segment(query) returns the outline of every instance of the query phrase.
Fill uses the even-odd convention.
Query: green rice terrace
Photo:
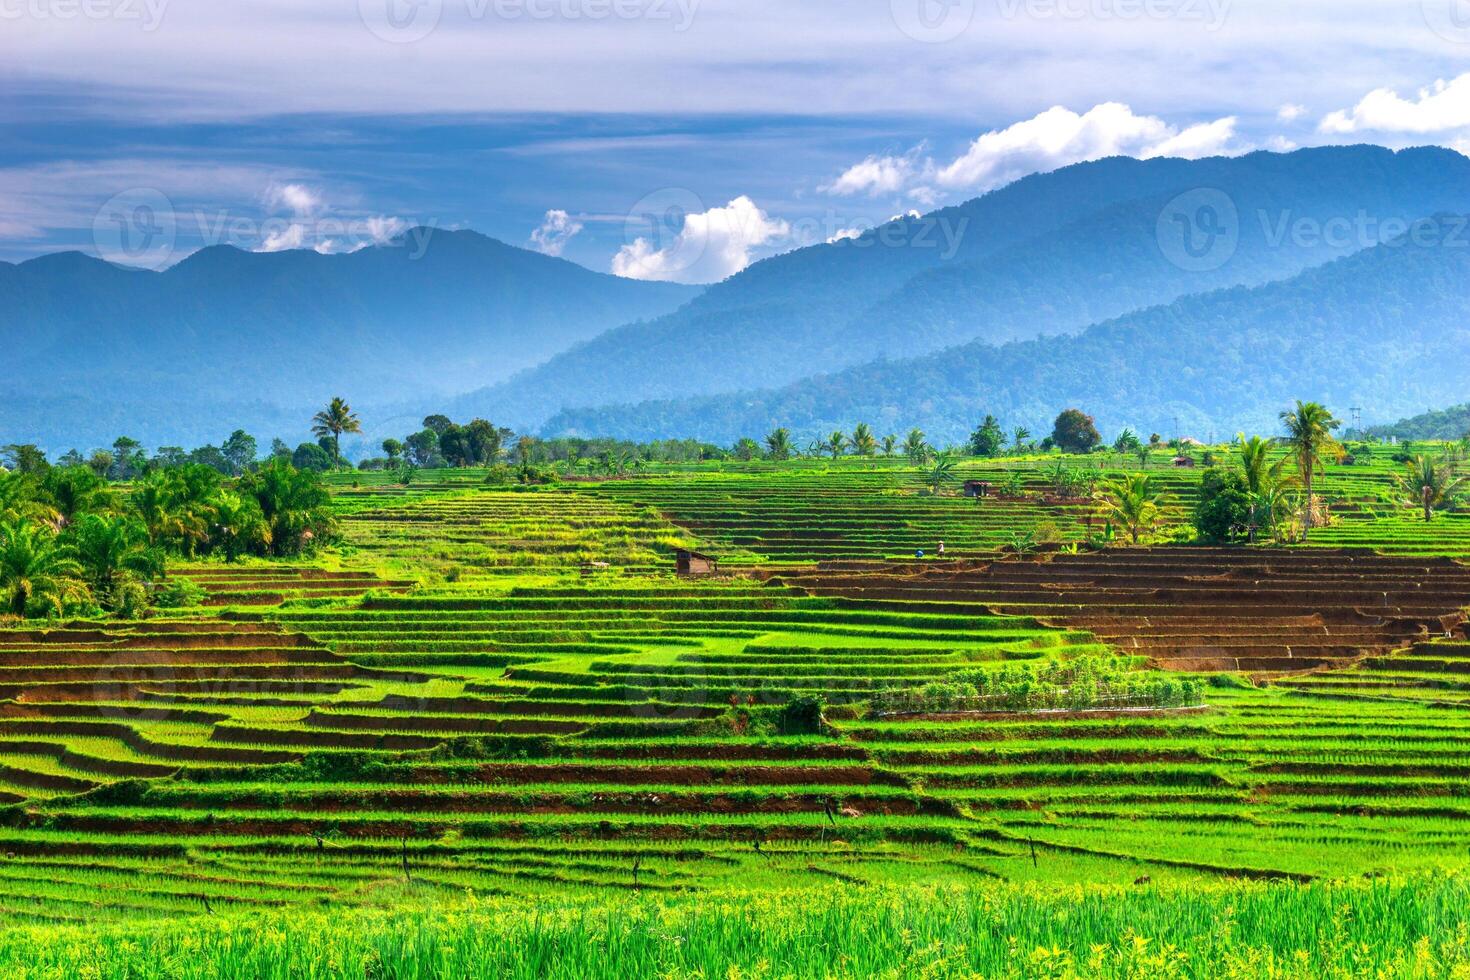
[[[981,971],[1036,975],[1208,975],[1227,959],[1200,937],[1221,912],[1271,902],[1363,906],[1362,924],[1396,887],[1424,902],[1461,902],[1470,873],[1470,514],[1448,509],[1428,522],[1394,495],[1395,464],[1380,450],[1327,469],[1316,485],[1326,510],[1306,540],[1204,545],[1183,534],[1207,468],[1096,458],[968,460],[932,491],[918,468],[893,459],[696,464],[530,487],[485,486],[482,470],[422,471],[405,487],[387,473],[333,476],[341,541],[308,559],[180,562],[169,570],[203,588],[204,604],[136,619],[20,621],[0,630],[0,906],[0,961],[65,976],[65,944],[140,942],[166,959],[164,924],[196,920],[203,949],[225,942],[215,925],[325,932],[358,921],[369,959],[411,933],[449,958],[423,975],[469,975],[489,962],[537,976],[482,947],[475,960],[424,915],[449,908],[484,927],[479,942],[561,945],[549,920],[515,927],[530,907],[581,918],[580,936],[626,951],[628,923],[677,923],[723,906],[735,920],[815,901],[804,929],[842,901],[856,922],[902,894],[934,914],[957,901],[1011,924],[966,926],[972,960],[907,954],[789,968],[799,975]],[[1277,975],[1436,975],[1466,961],[1464,924],[1426,915],[1439,930],[1421,959],[1396,960],[1420,935],[1375,950],[1372,931],[1312,946],[1320,960],[1272,962]],[[1082,475],[1153,472],[1167,492],[1145,545],[1098,538],[1112,524]],[[1047,932],[1059,894],[1093,903],[1087,916],[1136,916],[1136,932]],[[241,975],[400,975],[295,958],[291,968],[235,965]],[[676,954],[655,943],[638,972],[703,973],[696,940]],[[712,574],[675,574],[679,551],[719,562]],[[1265,975],[1269,962],[1245,956],[1235,976]],[[1190,948],[1193,959],[1159,954],[1164,940]],[[403,934],[376,918],[400,909]],[[994,937],[1021,934],[1007,954]],[[1188,905],[1194,925],[1168,917]]]

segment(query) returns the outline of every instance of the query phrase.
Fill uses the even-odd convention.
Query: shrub
[[[1203,474],[1193,517],[1193,524],[1200,539],[1215,543],[1243,539],[1252,518],[1252,500],[1244,476],[1238,472],[1210,469]]]
[[[158,590],[153,603],[159,608],[170,609],[196,607],[202,605],[207,593],[205,589],[190,578],[180,576],[166,580]]]
[[[815,735],[825,732],[826,722],[824,717],[825,699],[819,695],[804,695],[792,699],[780,708],[777,714],[777,729],[781,735]]]

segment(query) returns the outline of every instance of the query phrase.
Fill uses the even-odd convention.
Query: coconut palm
[[[891,433],[884,436],[881,441],[883,455],[890,458],[894,453],[897,443],[897,436]]]
[[[1284,455],[1273,463],[1270,459],[1270,441],[1256,435],[1247,440],[1242,432],[1236,438],[1243,474],[1248,490],[1253,494],[1263,494],[1272,488],[1283,484],[1289,479],[1283,475],[1287,459]]]
[[[915,428],[909,432],[904,444],[905,454],[914,465],[921,465],[932,455],[932,450],[926,441],[925,434],[922,430]]]
[[[82,578],[82,569],[71,548],[58,542],[53,531],[42,525],[23,520],[9,523],[0,523],[0,610],[19,617],[38,611],[60,614],[69,602],[84,600],[88,590]]]
[[[1294,409],[1282,412],[1280,417],[1287,431],[1286,441],[1296,464],[1297,475],[1301,482],[1305,500],[1302,541],[1307,539],[1314,517],[1313,476],[1324,469],[1323,456],[1341,449],[1331,432],[1342,424],[1326,408],[1315,402],[1302,402],[1298,400]]]
[[[841,455],[847,443],[846,435],[840,431],[833,431],[828,438],[824,448],[828,452],[830,452],[834,460]]]
[[[774,430],[766,436],[765,440],[767,457],[772,460],[781,461],[789,459],[792,453],[792,447],[789,430],[783,427]]]
[[[362,433],[360,419],[353,413],[349,405],[340,397],[334,397],[325,410],[317,413],[313,418],[312,433],[319,437],[332,437],[334,465],[341,466],[340,438],[343,433]]]
[[[859,423],[855,428],[851,438],[854,453],[860,456],[870,457],[876,453],[877,443],[867,423]]]
[[[1425,455],[1414,455],[1404,466],[1404,472],[1396,478],[1396,484],[1410,504],[1422,507],[1425,522],[1430,522],[1434,509],[1441,509],[1452,503],[1465,481],[1464,477],[1455,475],[1453,465],[1448,461],[1436,461]]]
[[[1169,499],[1154,474],[1131,473],[1104,485],[1099,494],[1104,513],[1110,522],[1126,531],[1135,545],[1142,536],[1150,532],[1163,521],[1162,509]]]

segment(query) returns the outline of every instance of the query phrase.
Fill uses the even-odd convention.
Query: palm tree
[[[783,461],[790,458],[792,451],[792,447],[789,430],[784,427],[779,427],[766,436],[765,441],[768,459],[779,461]]]
[[[1247,487],[1252,494],[1264,494],[1271,488],[1284,483],[1283,471],[1287,460],[1285,456],[1272,463],[1269,458],[1271,442],[1259,436],[1254,436],[1247,440],[1242,432],[1236,438],[1239,449],[1242,468]]]
[[[1100,494],[1104,512],[1110,521],[1127,531],[1133,544],[1137,544],[1142,536],[1155,528],[1162,520],[1162,508],[1169,498],[1153,474],[1131,473],[1105,485]]]
[[[214,541],[224,553],[227,562],[234,562],[241,555],[255,546],[267,551],[271,543],[271,531],[256,500],[225,490],[218,497],[215,509]]]
[[[87,589],[82,579],[82,568],[69,547],[58,543],[53,532],[41,525],[23,521],[0,524],[0,608],[14,616],[22,617],[37,607],[59,615],[69,601],[85,598]]]
[[[307,547],[317,538],[329,533],[335,525],[331,512],[331,496],[315,473],[296,470],[284,461],[274,461],[241,477],[238,484],[239,492],[254,497],[269,527],[271,552],[276,555],[292,554]]]
[[[60,524],[61,516],[56,508],[46,499],[39,480],[34,475],[19,473],[0,473],[0,522],[14,522],[25,520],[48,524],[54,527]]]
[[[1405,472],[1396,477],[1396,484],[1405,495],[1410,504],[1422,506],[1425,522],[1431,521],[1433,509],[1441,509],[1451,503],[1465,481],[1464,477],[1455,475],[1452,464],[1447,461],[1437,462],[1424,455],[1415,455],[1405,464]]]
[[[929,457],[932,451],[925,438],[925,432],[915,427],[909,433],[905,441],[905,452],[909,460],[915,465],[922,465]]]
[[[341,466],[340,436],[345,433],[362,433],[360,419],[353,413],[349,405],[340,397],[334,397],[325,410],[317,413],[313,419],[312,433],[319,437],[331,437],[333,442],[334,465]]]
[[[883,455],[889,457],[893,456],[897,441],[897,436],[891,433],[884,436],[881,441]]]
[[[870,457],[876,453],[877,443],[867,423],[859,423],[855,428],[851,438],[851,442],[855,453],[860,456]]]
[[[133,517],[109,517],[97,514],[87,514],[69,532],[72,551],[96,600],[106,608],[117,609],[117,587],[132,574],[151,581],[164,573],[164,557],[162,551],[152,546],[146,529],[138,519]]]
[[[1323,454],[1340,449],[1331,432],[1342,424],[1326,408],[1315,402],[1302,402],[1298,400],[1294,409],[1282,412],[1280,417],[1287,430],[1286,441],[1295,460],[1298,476],[1301,481],[1305,497],[1302,539],[1306,541],[1313,520],[1314,504],[1312,481],[1315,472],[1324,469]]]
[[[830,452],[834,460],[841,455],[846,445],[846,435],[840,431],[834,431],[830,435],[825,446],[826,451]]]
[[[944,485],[954,478],[955,459],[950,451],[947,450],[935,456],[931,467],[924,477],[925,482],[935,495],[940,493]]]
[[[1018,455],[1024,453],[1027,448],[1027,443],[1031,436],[1031,432],[1023,426],[1015,428],[1012,435],[1013,448],[1013,452]]]

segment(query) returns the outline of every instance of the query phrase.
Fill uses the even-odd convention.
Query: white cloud
[[[363,228],[366,233],[368,240],[357,247],[364,247],[369,244],[379,245],[387,243],[409,229],[410,223],[401,217],[393,216],[370,216],[363,221]]]
[[[864,232],[865,229],[858,227],[840,229],[826,239],[826,244],[831,244],[843,240],[858,239]]]
[[[901,156],[883,156],[871,155],[850,167],[831,182],[820,186],[819,190],[839,196],[846,196],[865,193],[869,196],[897,193],[909,189],[924,172],[926,161],[921,159],[922,143]]]
[[[1178,157],[1188,159],[1197,159],[1226,153],[1235,134],[1237,119],[1232,116],[1189,127],[1153,146],[1140,155],[1146,158],[1161,157]]]
[[[307,233],[305,226],[299,223],[292,223],[278,231],[274,230],[268,232],[263,240],[254,251],[261,252],[274,252],[302,248],[306,245]]]
[[[987,191],[1033,173],[1116,155],[1126,155],[1144,158],[1169,155],[1196,158],[1225,152],[1234,133],[1235,118],[1229,117],[1179,130],[1158,117],[1136,114],[1126,104],[1112,102],[1099,104],[1081,115],[1059,105],[1002,130],[988,132],[975,140],[966,153],[936,173],[939,185],[956,190]]]
[[[265,199],[267,206],[273,208],[285,208],[298,217],[308,217],[324,209],[325,202],[319,191],[314,190],[304,185],[295,183],[274,184],[267,188]]]
[[[1274,152],[1284,153],[1293,151],[1298,149],[1298,144],[1292,140],[1280,135],[1276,135],[1269,138],[1266,142],[1265,147]]]
[[[751,250],[790,234],[787,221],[771,218],[747,196],[741,195],[724,206],[685,215],[681,230],[662,248],[642,236],[621,248],[611,261],[613,274],[635,279],[703,283],[721,280],[743,269],[751,262]]]
[[[551,256],[560,256],[567,242],[583,229],[583,223],[570,217],[567,211],[559,209],[546,210],[542,224],[532,232],[530,239],[539,252]]]
[[[1284,122],[1293,122],[1301,118],[1306,115],[1308,111],[1306,107],[1299,104],[1288,103],[1282,105],[1277,112],[1277,120]]]
[[[1419,90],[1415,99],[1404,98],[1392,89],[1382,88],[1369,92],[1351,110],[1337,110],[1326,115],[1318,125],[1322,133],[1343,134],[1366,130],[1422,134],[1439,133],[1470,127],[1470,72],[1448,81],[1438,79],[1433,86]]]
[[[935,203],[934,185],[952,193],[989,191],[1030,174],[1115,155],[1127,155],[1143,158],[1170,156],[1192,159],[1244,150],[1234,144],[1238,118],[1229,116],[1181,129],[1156,116],[1140,115],[1124,104],[1109,101],[1080,114],[1059,105],[1003,129],[989,131],[976,138],[962,155],[946,164],[920,157],[913,151],[898,157],[869,156],[820,189],[835,194],[906,193],[924,206]]]

